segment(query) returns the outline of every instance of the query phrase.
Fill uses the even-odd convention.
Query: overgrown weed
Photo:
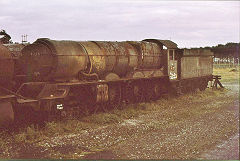
[[[91,123],[100,125],[114,123],[118,123],[122,121],[121,118],[116,115],[117,114],[111,113],[97,113],[99,114],[95,114],[88,116],[87,116],[80,120],[82,120],[82,121]]]
[[[45,137],[42,132],[42,131],[37,128],[36,128],[32,125],[23,129],[19,132],[13,135],[14,140],[18,143],[31,143],[39,141],[45,138]]]

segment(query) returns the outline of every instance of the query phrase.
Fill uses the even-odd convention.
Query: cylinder
[[[86,52],[82,45],[77,42],[71,41],[58,41],[47,39],[39,39],[32,44],[25,47],[22,51],[21,63],[23,66],[24,71],[30,80],[69,80],[73,79],[77,76],[80,71],[86,70],[89,60]]]
[[[5,86],[5,83],[9,83],[12,79],[14,74],[14,62],[10,52],[6,47],[0,44],[0,85],[4,84]]]

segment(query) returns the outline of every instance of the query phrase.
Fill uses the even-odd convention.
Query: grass
[[[41,140],[45,138],[42,132],[37,129],[36,129],[32,126],[30,126],[26,128],[21,130],[21,131],[15,134],[13,134],[13,138],[16,143],[33,143]]]
[[[213,71],[213,75],[221,75],[222,77],[221,82],[239,82],[239,67],[237,68],[214,68]]]
[[[13,132],[12,134],[12,140],[16,143],[25,143],[29,144],[36,143],[48,138],[56,136],[65,135],[63,134],[77,133],[83,130],[96,127],[96,125],[93,121],[93,123],[84,122],[79,120],[62,120],[64,121],[54,122],[48,122],[45,127],[40,129],[33,126],[31,126],[21,129],[17,132]],[[0,149],[4,147],[4,137],[11,137],[9,134],[5,134],[0,136]]]

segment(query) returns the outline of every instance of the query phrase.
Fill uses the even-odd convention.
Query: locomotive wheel
[[[23,126],[28,126],[32,124],[35,125],[39,123],[38,117],[39,119],[39,113],[34,110],[31,106],[22,106],[17,108],[19,109],[17,110],[16,111],[16,117],[15,121],[16,125],[19,125],[25,127]]]
[[[185,93],[189,92],[188,91],[187,87],[186,86],[185,84],[182,88],[182,92]]]
[[[110,86],[109,84],[108,97],[109,95],[108,100],[108,106],[103,106],[103,110],[106,111],[110,109],[119,108],[121,104],[121,88],[120,84],[111,84]]]
[[[97,113],[97,112],[99,109],[99,105],[95,104],[96,105],[92,104],[88,104],[90,105],[84,104],[86,105],[80,105],[80,109],[81,113],[80,112],[79,117],[84,116],[86,116],[92,114]]]
[[[192,82],[192,92],[195,93],[199,87],[198,84],[198,82],[196,80]]]
[[[191,82],[191,87],[190,85],[191,91],[190,89],[191,93],[195,93],[196,87],[195,83],[193,82],[195,81]]]
[[[148,84],[144,87],[146,92],[144,94],[146,102],[147,101],[153,100],[154,98],[154,94],[155,96],[154,91],[154,84],[152,81],[145,84]]]
[[[77,90],[73,92],[74,98],[73,96],[73,100],[77,100],[78,108],[80,108],[80,111],[82,111],[83,115],[86,115],[94,113],[98,110],[99,106],[97,106],[96,97],[97,97],[96,88],[95,86],[82,86],[82,87],[77,89]]]
[[[0,115],[1,113],[0,122],[0,128],[4,127],[8,127],[9,125],[13,123],[14,119],[14,114],[12,104],[11,102],[4,102],[0,103]]]
[[[146,91],[147,91],[145,95],[146,95],[146,101],[154,100],[158,100],[156,99],[160,98],[162,90],[161,91],[161,87],[160,82],[156,81],[152,81],[151,83],[150,81],[146,87]]]
[[[133,83],[128,83],[127,85],[126,83],[125,90],[125,100],[126,104],[134,103],[135,99],[134,93],[133,90]]]
[[[161,91],[161,87],[160,82],[155,82],[154,84],[153,91],[154,95],[153,100],[156,100],[160,98],[162,90]]]
[[[143,101],[143,97],[144,95],[143,90],[142,83],[137,83],[133,85],[133,91],[134,99],[134,103],[141,102]]]
[[[187,82],[186,87],[186,91],[187,93],[191,93],[193,90],[193,86],[192,82],[188,81],[190,82]]]
[[[86,108],[89,114],[91,114],[96,113],[99,109],[99,104],[98,106],[95,102],[87,106],[87,108]]]
[[[207,87],[208,83],[207,81],[202,81],[200,85],[199,84],[199,89],[200,91],[204,91]]]

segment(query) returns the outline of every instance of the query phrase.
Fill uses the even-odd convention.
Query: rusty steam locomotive
[[[42,38],[31,44],[24,47],[21,52],[22,55],[17,59],[13,59],[9,50],[5,46],[0,45],[0,126],[6,125],[14,121],[39,120],[43,121],[52,118],[67,116],[75,117],[80,116],[83,111],[94,111],[100,108],[106,110],[119,107],[123,103],[132,103],[157,99],[162,95],[170,93],[174,93],[178,94],[197,89],[204,90],[207,86],[208,82],[212,80],[212,73],[213,67],[212,60],[213,54],[210,50],[202,49],[179,49],[176,43],[169,40],[147,39],[140,41],[111,42],[107,41],[59,41]]]

